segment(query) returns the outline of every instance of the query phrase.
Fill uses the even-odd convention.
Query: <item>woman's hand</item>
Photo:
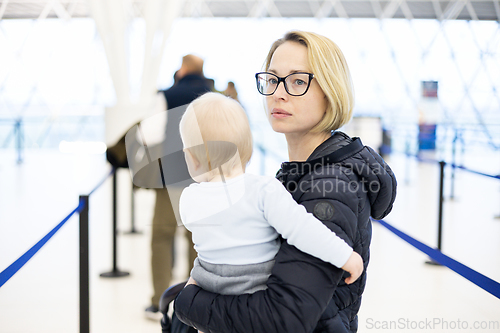
[[[185,287],[192,284],[197,285],[197,282],[190,276],[185,286]]]
[[[361,256],[356,252],[354,250],[348,260],[344,266],[342,266],[342,269],[350,273],[351,276],[345,279],[345,283],[347,284],[351,284],[357,280],[360,276],[362,273],[364,268],[363,266],[363,262]]]

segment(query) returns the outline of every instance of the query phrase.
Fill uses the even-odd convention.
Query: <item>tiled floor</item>
[[[371,259],[368,283],[359,317],[359,332],[402,332],[407,331],[458,332],[500,332],[500,300],[448,269],[425,264],[427,257],[395,236],[379,224],[374,224]],[[106,181],[90,198],[90,283],[91,333],[160,332],[159,324],[144,318],[144,308],[149,305],[151,290],[149,264],[149,245],[154,194],[148,190],[138,190],[136,196],[136,226],[144,234],[128,235],[123,232],[130,230],[130,178],[126,170],[119,173],[119,206],[118,269],[130,272],[130,276],[121,278],[100,278],[99,274],[112,269],[111,220],[111,180]],[[0,150],[0,272],[33,245],[77,206],[79,194],[88,193],[105,175],[109,169],[102,155],[86,156],[63,155],[53,151],[27,151],[23,165],[16,165],[13,151]],[[78,333],[78,220],[76,215],[15,275],[0,290],[0,333]],[[447,200],[444,206],[443,253],[500,282],[500,219],[493,218],[500,213],[500,181],[457,171],[455,201]],[[435,165],[419,164],[400,156],[393,156],[389,160],[399,179],[398,197],[393,211],[386,221],[430,246],[436,245],[438,169]],[[500,159],[499,153],[468,158],[467,165],[486,172],[497,173]],[[180,282],[186,269],[185,260],[180,255],[174,273],[175,280]],[[178,237],[176,254],[182,255],[185,244],[182,237]],[[491,326],[485,329],[475,329],[474,325]]]

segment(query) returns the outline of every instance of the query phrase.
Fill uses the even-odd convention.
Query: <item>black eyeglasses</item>
[[[286,91],[289,95],[294,96],[301,96],[305,94],[308,90],[311,82],[314,77],[314,75],[310,73],[300,72],[290,74],[284,77],[279,77],[274,74],[266,72],[261,72],[255,74],[258,92],[262,94],[262,95],[269,96],[275,93],[280,83],[283,82]]]

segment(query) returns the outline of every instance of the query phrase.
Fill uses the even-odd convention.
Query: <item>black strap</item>
[[[315,159],[309,162],[315,168],[315,164],[319,166],[321,162],[323,165],[328,164],[332,164],[340,162],[360,152],[364,147],[359,137],[354,137],[352,142],[345,146],[337,150],[326,156]]]
[[[309,174],[317,168],[325,165],[338,163],[360,152],[364,147],[359,137],[355,137],[352,142],[328,155],[313,160],[302,162],[289,162],[282,166],[282,169],[285,173],[283,182],[288,191],[292,194],[293,198],[297,201],[301,191],[296,191],[298,183],[303,176]]]
[[[364,147],[359,137],[354,137],[351,143],[333,152],[326,156],[321,157],[316,159],[303,162],[289,162],[283,165],[283,169],[287,172],[293,174],[299,174],[304,175],[309,173],[318,167],[324,165],[338,163],[360,152]]]

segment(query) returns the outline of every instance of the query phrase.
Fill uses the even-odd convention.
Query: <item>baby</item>
[[[191,102],[180,122],[180,132],[189,173],[196,182],[182,191],[179,206],[181,219],[186,228],[191,231],[198,257],[195,261],[188,284],[194,283],[211,292],[234,295],[253,292],[264,289],[274,263],[274,258],[280,247],[280,235],[292,245],[304,252],[343,269],[352,275],[344,281],[350,285],[363,273],[363,263],[361,257],[344,241],[306,210],[304,206],[297,204],[290,194],[278,180],[272,177],[254,175],[245,173],[245,167],[252,155],[252,137],[247,116],[238,102],[217,93],[208,93]]]

